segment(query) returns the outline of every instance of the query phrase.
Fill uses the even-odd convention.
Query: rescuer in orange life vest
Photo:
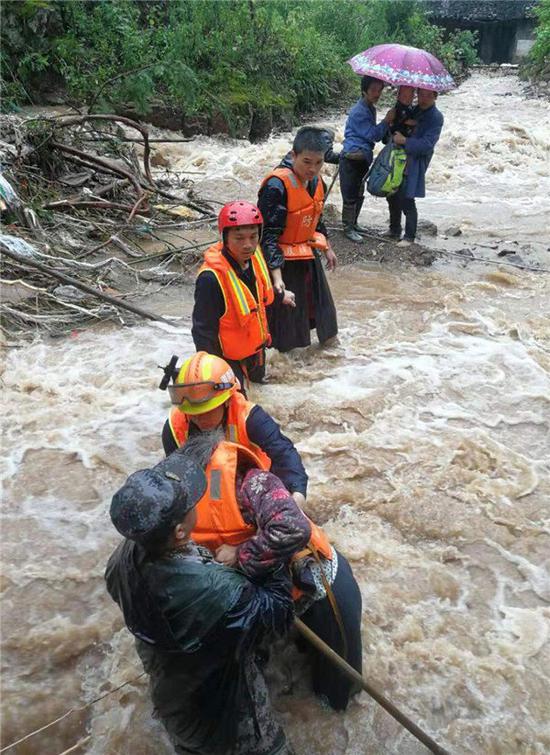
[[[290,561],[295,611],[310,628],[361,673],[362,663],[361,622],[361,594],[348,562],[331,544],[322,529],[309,520],[278,478],[269,471],[269,460],[262,453],[258,456],[244,446],[226,441],[223,430],[219,429],[192,437],[183,449],[188,458],[205,470],[208,488],[196,507],[197,517],[191,536],[196,543],[209,549],[219,563],[239,569],[249,578],[261,583],[272,572]],[[345,710],[351,696],[358,688],[323,655],[311,647],[313,690],[335,710]]]
[[[266,308],[273,303],[275,294],[270,275],[259,244],[263,219],[256,205],[243,201],[235,201],[223,206],[218,218],[218,226],[222,239],[207,250],[196,280],[195,291],[195,303],[192,316],[192,336],[197,350],[220,356],[227,360],[244,388],[245,376],[254,382],[263,382],[265,374],[265,348],[271,344]],[[294,295],[289,291],[281,292],[277,295],[283,305],[294,307]]]
[[[182,447],[194,462],[207,469],[208,491],[197,507],[198,519],[193,531],[193,540],[211,549],[219,563],[240,568],[249,577],[260,577],[293,557],[296,608],[310,628],[361,672],[361,595],[347,560],[331,546],[325,534],[305,516],[300,507],[305,501],[307,477],[296,449],[264,410],[248,401],[238,390],[238,382],[228,364],[218,357],[201,352],[190,358],[178,370],[175,356],[167,367],[160,387],[168,389],[173,407],[163,431],[163,443],[167,455]],[[313,684],[316,694],[325,697],[334,709],[344,710],[355,688],[323,655],[313,652]]]
[[[166,456],[185,444],[190,436],[221,427],[227,440],[238,442],[259,456],[271,471],[280,478],[299,506],[303,506],[306,498],[308,478],[299,454],[292,442],[282,434],[278,424],[261,406],[251,403],[239,390],[239,383],[228,363],[223,358],[200,352],[186,360],[181,368],[177,367],[177,357],[173,357],[169,365],[164,368],[165,375],[159,387],[169,390],[171,400],[174,405],[162,430],[162,441]]]
[[[311,342],[310,329],[316,328],[319,343],[323,343],[334,337],[338,332],[336,310],[321,261],[324,256],[329,271],[336,267],[336,257],[326,236],[327,232],[322,219],[325,190],[320,174],[327,149],[326,130],[307,126],[298,130],[290,154],[264,179],[258,195],[258,204],[264,219],[261,247],[276,290],[283,292],[288,288],[294,293],[296,306],[292,308],[282,307],[278,300],[268,309],[268,319],[273,347],[283,353],[297,347],[309,346]]]

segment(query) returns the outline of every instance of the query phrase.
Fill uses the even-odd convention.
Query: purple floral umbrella
[[[456,86],[451,76],[438,59],[430,53],[414,47],[394,43],[375,45],[347,61],[356,74],[372,76],[394,86],[410,86],[440,92],[448,91]]]

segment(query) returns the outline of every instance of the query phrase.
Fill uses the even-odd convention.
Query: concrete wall
[[[519,62],[526,57],[534,43],[535,39],[534,31],[535,25],[533,21],[529,20],[524,20],[519,23],[516,30],[515,47],[512,57],[512,62],[514,63]]]

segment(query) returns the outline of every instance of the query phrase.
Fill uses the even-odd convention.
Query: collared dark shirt
[[[273,175],[260,190],[258,197],[258,206],[262,214],[264,222],[261,245],[266,262],[270,269],[284,267],[284,257],[283,252],[278,243],[278,239],[285,229],[287,218],[287,193],[283,181]],[[308,193],[313,197],[320,177],[315,177],[307,186]],[[321,216],[315,230],[328,237],[326,227]],[[278,167],[292,168],[292,160],[287,154]]]

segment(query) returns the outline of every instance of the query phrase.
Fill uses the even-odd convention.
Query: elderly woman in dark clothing
[[[408,247],[415,241],[418,218],[415,197],[425,197],[425,176],[433,155],[435,146],[439,140],[444,120],[443,116],[436,106],[437,92],[418,88],[417,98],[418,104],[413,114],[416,125],[409,137],[397,131],[393,137],[395,144],[403,147],[407,155],[405,178],[397,193],[387,199],[390,212],[390,234],[396,238],[400,238],[402,212],[405,216],[405,230],[404,237],[397,246]]]
[[[352,107],[346,122],[343,147],[340,159],[340,187],[343,201],[342,220],[346,237],[357,243],[363,243],[364,239],[360,234],[360,228],[357,223],[358,217],[364,201],[364,180],[372,161],[375,142],[380,141],[388,134],[390,124],[395,116],[395,109],[390,109],[380,123],[376,123],[376,104],[383,90],[384,82],[369,76],[363,76],[361,82],[362,98]]]
[[[225,442],[223,434],[214,432],[194,440],[193,459],[201,466],[205,466],[212,490],[211,476],[220,465],[219,451],[239,454],[237,464],[227,463],[225,474],[234,478],[228,488],[234,488],[240,523],[230,518],[230,501],[224,497],[226,530],[217,525],[211,530],[202,525],[205,508],[199,515],[197,538],[214,552],[216,561],[239,569],[252,580],[261,582],[274,570],[291,561],[296,612],[309,627],[358,671],[362,669],[361,615],[362,609],[361,594],[347,559],[332,546],[322,531],[308,519],[277,477],[265,469],[257,468],[241,447]],[[358,690],[323,654],[311,647],[312,684],[315,694],[327,702],[334,710],[345,710],[352,694]],[[199,506],[218,511],[220,502],[203,500]],[[228,539],[242,540],[238,545],[230,545]],[[221,538],[224,544],[214,547]]]

